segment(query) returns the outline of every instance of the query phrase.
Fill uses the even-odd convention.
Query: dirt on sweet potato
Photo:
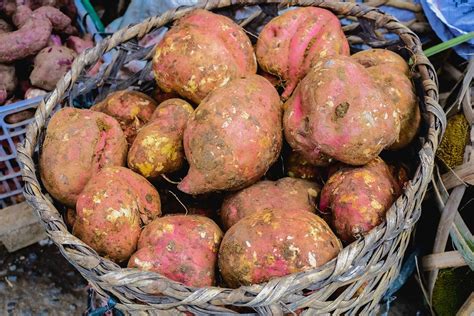
[[[157,46],[153,62],[154,75],[158,85],[163,92],[175,92],[198,105],[208,93],[224,85],[231,80],[256,73],[257,67],[253,48],[243,29],[227,17],[204,10],[195,10],[181,19],[168,31],[163,39]]]
[[[46,134],[40,157],[40,171],[43,184],[51,195],[56,199],[67,206],[74,207],[78,196],[81,192],[91,177],[104,167],[111,166],[123,166],[126,160],[127,146],[126,139],[117,120],[103,113],[72,108],[63,108],[53,115],[47,127]]]
[[[421,116],[417,97],[415,93],[414,88],[409,76],[409,70],[407,62],[399,55],[391,51],[383,49],[369,49],[350,56],[365,67],[372,78],[376,83],[389,102],[391,102],[398,112],[400,117],[400,131],[398,139],[387,148],[391,150],[398,150],[410,144],[417,134],[420,126]]]
[[[360,238],[383,221],[386,212],[398,196],[400,192],[399,184],[389,169],[386,163],[380,158],[376,158],[364,166],[358,167],[351,167],[347,166],[334,173],[325,184],[321,193],[321,197],[319,207],[322,212],[331,213],[332,220],[332,224],[338,237],[345,242],[351,242],[358,238]]]
[[[281,210],[264,210],[245,217],[229,229],[224,236],[220,247],[218,263],[221,274],[227,285],[233,288],[243,285],[250,285],[265,282],[273,278],[316,268],[335,258],[342,248],[341,243],[330,229],[326,222],[313,213],[301,210],[288,212]]]
[[[400,129],[399,113],[392,103],[387,100],[365,68],[349,57],[339,55],[318,62],[300,83],[292,96],[284,105],[285,111],[283,122],[286,139],[294,150],[298,151],[311,163],[317,165],[328,159],[321,159],[326,156],[353,165],[363,165],[375,158],[386,147],[390,145],[397,139]]]
[[[315,213],[316,201],[320,191],[320,187],[315,183],[305,180],[286,177],[275,181],[260,181],[242,190],[228,196],[224,200],[220,210],[220,215],[225,231],[235,224],[243,218],[258,211],[269,209],[279,209],[284,208],[285,211],[302,210]]]
[[[217,254],[222,237],[222,231],[212,220],[206,217],[194,215],[171,215],[156,219],[144,228],[138,242],[138,249],[129,260],[128,267],[157,272],[175,281],[180,282],[188,286],[198,287],[213,286],[216,282],[216,272]]]
[[[136,248],[142,225],[148,223],[157,217],[161,215],[160,197],[155,188],[143,177],[124,167],[106,167],[91,178],[77,199],[75,219],[73,225],[73,234],[79,238],[103,256],[119,263],[128,260]]]
[[[253,75],[243,79],[237,79],[211,93],[197,108],[188,122],[184,134],[184,149],[190,168],[187,175],[178,186],[181,191],[191,194],[198,194],[215,191],[226,190],[237,190],[247,186],[259,180],[276,160],[280,152],[282,144],[281,119],[281,108],[279,96],[274,87],[264,77]]]
[[[140,129],[135,140],[131,146],[128,155],[128,166],[140,174],[147,178],[154,178],[160,175],[176,171],[180,169],[184,164],[185,159],[183,145],[183,136],[185,127],[188,120],[194,110],[190,104],[183,100],[179,99],[169,99],[158,106],[150,118],[150,123]]]
[[[322,58],[340,54],[349,56],[349,46],[338,18],[331,12],[322,8],[306,7],[288,11],[273,19],[265,25],[257,40],[256,53],[259,65],[267,72],[285,80],[285,90],[281,96],[285,99],[289,97],[298,83],[317,62]]]
[[[91,110],[102,112],[115,118],[119,122],[130,146],[132,144],[139,130],[149,122],[157,106],[156,102],[152,98],[141,92],[135,91],[121,90],[123,91],[116,91],[110,94],[102,101],[91,107]]]

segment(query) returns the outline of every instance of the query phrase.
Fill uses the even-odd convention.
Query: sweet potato
[[[320,174],[318,168],[314,165],[308,162],[302,155],[297,152],[292,151],[289,156],[286,163],[287,175],[290,177],[310,180],[314,180],[319,178]]]
[[[62,41],[60,36],[58,35],[53,34],[49,36],[51,37],[50,38],[48,42],[47,46],[62,46]]]
[[[9,23],[2,19],[0,19],[0,34],[4,33],[8,33],[12,31],[13,31],[13,29],[11,25]]]
[[[19,6],[13,19],[14,23],[19,29],[13,32],[0,34],[0,41],[2,44],[0,47],[0,63],[9,63],[35,54],[45,47],[46,47],[53,29],[60,31],[66,29],[71,24],[71,19],[53,7],[42,7],[32,12],[30,9],[24,6]]]
[[[7,93],[6,89],[2,88],[0,88],[0,105],[3,105],[6,101],[8,97],[8,93]]]
[[[25,93],[25,94],[24,98],[27,99],[35,98],[39,96],[43,96],[43,95],[47,94],[47,92],[41,89],[33,88],[29,88]]]
[[[178,186],[181,191],[191,194],[199,194],[213,191],[226,190],[238,190],[255,182],[264,175],[267,170],[278,157],[282,144],[280,99],[275,89],[267,80],[260,76],[253,75],[243,79],[237,79],[211,93],[198,107],[189,120],[186,127],[183,140],[186,157],[190,165],[188,173]]]
[[[78,196],[91,177],[101,169],[108,166],[123,166],[126,158],[127,145],[125,137],[118,122],[113,118],[105,114],[89,110],[83,110],[71,108],[63,108],[52,117],[48,125],[40,159],[40,171],[43,184],[51,195],[60,202],[70,207],[74,207]]]
[[[76,55],[76,53],[67,47],[61,46],[51,46],[43,49],[36,55],[34,63],[34,68],[30,75],[30,80],[33,85],[42,89],[49,91],[54,89],[57,83],[66,72],[70,69]]]
[[[265,282],[273,278],[282,276],[319,267],[335,257],[342,248],[341,244],[329,227],[321,218],[314,214],[303,210],[287,212],[283,210],[264,210],[245,217],[227,231],[220,246],[218,262],[221,274],[227,285],[234,288],[243,285],[250,285]]]
[[[24,122],[26,120],[30,119],[34,116],[35,110],[33,109],[25,109],[27,110],[22,110],[22,111],[10,114],[5,117],[5,122],[9,124],[15,124]]]
[[[301,153],[309,162],[317,165],[321,163],[322,157],[327,156],[348,164],[357,165],[363,165],[376,157],[386,147],[392,144],[396,139],[400,130],[399,114],[392,104],[388,102],[365,68],[349,57],[343,56],[336,56],[324,60],[317,63],[300,83],[295,92],[284,106],[285,112],[283,121],[286,139],[293,148]]]
[[[407,62],[399,55],[389,50],[383,49],[369,49],[353,54],[351,57],[366,68],[369,68],[375,66],[383,65],[397,71],[408,76],[409,70]]]
[[[420,125],[421,116],[413,85],[408,75],[408,66],[401,56],[388,50],[380,49],[372,49],[357,53],[352,56],[355,60],[367,68],[367,70],[386,97],[388,101],[392,103],[399,113],[401,126],[398,139],[391,145],[387,148],[393,150],[398,150],[408,145],[413,140],[417,133]]]
[[[156,219],[144,228],[138,243],[138,250],[129,260],[128,267],[157,272],[175,281],[180,282],[188,286],[201,287],[215,285],[215,273],[217,258],[217,254],[222,237],[222,233],[219,227],[210,219],[202,216],[190,215],[172,215]]]
[[[284,209],[285,211],[302,210],[315,213],[316,199],[320,191],[319,186],[315,183],[301,179],[287,178],[282,178],[277,181],[261,181],[225,198],[220,211],[220,215],[225,229],[228,229],[243,218],[258,211],[269,209]]]
[[[365,166],[359,167],[346,167],[341,169],[333,174],[323,188],[320,201],[320,210],[323,212],[331,212],[332,216],[332,224],[335,229],[337,235],[345,242],[350,242],[362,236],[381,223],[387,210],[395,200],[397,196],[397,188],[398,184],[391,173],[388,167],[382,159],[376,158]]]
[[[103,169],[91,178],[78,198],[76,206],[76,217],[73,227],[73,234],[90,246],[100,254],[116,262],[122,262],[129,259],[135,250],[141,230],[142,222],[146,224],[161,214],[159,193],[146,179],[124,167],[108,167]]]
[[[329,11],[319,8],[307,7],[288,11],[270,21],[263,29],[259,36],[256,47],[257,60],[261,68],[269,73],[281,78],[286,81],[286,88],[282,95],[283,98],[288,98],[298,83],[316,63],[322,58],[340,54],[349,55],[349,46],[337,17]]]
[[[128,153],[128,166],[133,170],[147,178],[154,178],[161,174],[173,172],[178,170],[183,166],[185,157],[182,143],[184,130],[187,122],[194,110],[190,104],[183,100],[179,99],[170,99],[160,104],[151,117],[151,122],[140,130]]]
[[[417,134],[420,126],[421,116],[416,95],[415,94],[413,86],[409,78],[405,75],[401,73],[387,71],[386,67],[382,65],[378,66],[374,66],[367,69],[369,73],[376,82],[381,88],[383,92],[399,113],[400,121],[400,132],[398,138],[393,144],[387,148],[391,150],[397,150],[407,146],[411,143]]]
[[[159,88],[155,88],[152,92],[151,95],[154,100],[159,104],[167,100],[175,98],[179,98],[179,95],[173,92],[169,92],[169,93],[164,92],[160,89]]]
[[[150,97],[140,92],[123,90],[114,92],[108,95],[106,99],[91,107],[92,110],[102,112],[115,118],[119,122],[130,146],[132,144],[138,132],[150,119],[157,106],[156,102]]]
[[[242,28],[226,17],[204,10],[195,10],[181,19],[168,31],[163,39],[157,46],[153,62],[154,75],[158,85],[164,92],[175,92],[197,104],[210,92],[217,88],[221,87],[231,80],[256,73],[257,65],[253,49],[249,40]]]
[[[6,91],[6,96],[8,96],[12,94],[17,84],[17,79],[15,70],[15,66],[11,65],[8,65],[0,64],[0,90],[3,90],[2,89]]]
[[[67,47],[73,50],[78,54],[82,53],[84,51],[89,48],[91,48],[95,45],[90,34],[86,34],[86,35],[81,38],[82,37],[75,36],[71,36],[67,38],[66,45]]]

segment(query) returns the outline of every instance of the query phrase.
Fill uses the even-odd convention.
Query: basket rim
[[[75,60],[71,68],[58,83],[54,91],[43,99],[35,112],[34,121],[28,126],[25,141],[18,149],[23,178],[25,182],[24,193],[27,201],[37,212],[48,234],[63,254],[94,287],[102,294],[111,294],[127,304],[118,304],[119,308],[145,310],[151,308],[168,309],[177,307],[181,305],[214,307],[214,312],[224,312],[216,305],[234,305],[254,307],[273,306],[286,294],[301,290],[316,280],[323,280],[321,287],[330,285],[328,281],[337,279],[340,284],[351,280],[350,273],[361,276],[352,263],[371,251],[380,251],[383,242],[397,238],[404,232],[410,233],[420,214],[420,203],[431,177],[434,163],[434,154],[446,125],[445,115],[438,103],[437,77],[433,67],[422,51],[420,41],[416,35],[393,17],[383,13],[377,9],[356,3],[318,0],[210,0],[191,7],[182,7],[148,19],[139,24],[120,30],[81,54]],[[375,228],[364,237],[346,246],[335,259],[318,268],[273,279],[269,282],[232,289],[218,287],[192,288],[167,278],[157,273],[124,268],[98,255],[91,248],[69,233],[60,214],[50,201],[42,192],[40,182],[37,177],[33,156],[41,132],[45,127],[47,118],[66,92],[79,77],[82,69],[97,62],[103,54],[111,50],[118,45],[135,37],[141,38],[152,30],[177,19],[195,9],[204,9],[209,10],[238,5],[254,5],[271,3],[292,6],[315,6],[327,9],[342,15],[369,19],[377,25],[397,34],[411,53],[414,64],[412,68],[418,71],[423,85],[425,110],[429,127],[426,140],[419,152],[420,164],[403,193],[386,213],[386,221]],[[162,303],[147,296],[147,287],[151,282],[161,293],[172,299],[167,303]],[[94,261],[87,263],[72,246],[79,248]],[[128,291],[126,296],[114,287],[125,287]],[[403,214],[408,207],[416,211],[412,214]],[[94,271],[95,281],[91,281],[90,271]],[[140,300],[141,304],[135,303],[134,299]]]

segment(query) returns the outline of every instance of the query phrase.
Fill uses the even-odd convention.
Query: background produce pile
[[[384,220],[385,212],[400,194],[416,163],[417,135],[421,121],[418,103],[407,62],[399,54],[386,50],[368,50],[350,56],[348,43],[337,17],[325,9],[302,8],[289,11],[270,21],[262,30],[254,46],[243,29],[227,17],[201,10],[195,11],[176,22],[155,48],[152,66],[157,86],[149,95],[134,91],[114,91],[88,109],[63,108],[52,117],[48,125],[40,155],[41,181],[63,211],[72,232],[101,255],[122,265],[161,273],[173,280],[197,287],[216,285],[235,287],[268,281],[272,278],[319,267],[336,256],[343,246],[361,237]],[[402,158],[412,161],[405,166]]]
[[[3,1],[0,10],[0,40],[2,44],[0,51],[0,105],[13,103],[20,100],[33,98],[52,90],[58,81],[69,69],[75,57],[85,49],[94,46],[90,35],[80,35],[74,24],[76,13],[76,8],[72,0],[45,1],[10,1]],[[17,117],[10,117],[7,123],[14,123],[24,120],[27,114],[18,112]]]

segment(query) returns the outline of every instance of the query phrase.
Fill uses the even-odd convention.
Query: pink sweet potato
[[[140,92],[123,90],[114,92],[108,95],[105,100],[98,103],[91,108],[92,110],[102,112],[115,118],[120,124],[130,146],[132,144],[138,132],[150,119],[157,106],[156,102],[150,97]]]
[[[259,65],[267,72],[277,76],[286,81],[286,88],[282,95],[283,99],[289,97],[298,83],[316,63],[322,58],[340,54],[349,55],[349,46],[337,17],[329,11],[320,8],[308,7],[288,11],[270,21],[263,29],[257,42],[256,53]]]
[[[324,264],[335,257],[342,248],[341,244],[324,220],[314,214],[303,210],[288,212],[281,210],[264,210],[245,217],[227,231],[220,246],[218,263],[221,274],[227,285],[234,288],[243,285],[250,285],[265,282],[273,278],[316,268]]]
[[[73,50],[78,54],[82,53],[84,51],[89,48],[91,48],[95,45],[90,34],[88,34],[83,37],[73,36],[68,37],[66,44],[67,47]]]
[[[32,12],[30,9],[24,6],[19,6],[13,19],[14,23],[19,29],[13,32],[0,34],[0,41],[2,44],[0,47],[0,63],[9,63],[35,54],[45,47],[50,39],[51,31],[54,29],[60,31],[70,26],[71,20],[57,9],[52,7],[42,7]]]
[[[221,190],[237,190],[247,186],[259,180],[278,157],[282,144],[281,121],[281,108],[279,96],[274,87],[265,78],[255,75],[242,79],[237,79],[211,93],[198,107],[188,122],[184,134],[184,149],[190,168],[187,175],[178,186],[181,191],[191,194],[198,194]]]
[[[391,145],[387,148],[393,150],[397,150],[406,146],[413,140],[417,133],[420,125],[421,116],[413,85],[408,75],[408,65],[401,56],[388,50],[380,49],[372,49],[357,53],[352,56],[356,61],[363,65],[384,94],[389,102],[391,102],[398,112],[400,117],[400,123],[401,127],[398,139]]]
[[[33,85],[42,89],[49,91],[54,89],[57,83],[66,72],[70,69],[76,55],[76,53],[67,47],[61,46],[51,46],[43,49],[36,55],[34,63],[34,68],[30,75],[30,80]]]
[[[27,99],[35,98],[47,94],[47,92],[41,89],[33,88],[29,88],[25,93],[24,98]]]
[[[319,186],[315,183],[301,179],[287,178],[282,178],[277,181],[261,181],[225,198],[221,207],[220,214],[224,228],[227,230],[243,218],[258,211],[269,209],[283,209],[288,212],[294,210],[302,210],[315,213],[316,199],[320,191]]]
[[[118,122],[113,118],[105,114],[89,110],[83,110],[71,108],[65,108],[60,110],[53,116],[48,125],[40,159],[40,170],[43,183],[50,194],[60,202],[70,207],[75,207],[77,198],[91,177],[101,169],[108,166],[121,166],[125,163],[127,147],[126,140]]]
[[[219,227],[210,219],[202,216],[190,215],[172,215],[156,219],[144,228],[138,243],[138,250],[129,260],[128,267],[157,272],[175,281],[180,282],[188,286],[201,287],[215,285],[215,273],[217,258],[217,254],[222,237],[222,233]]]
[[[184,151],[182,143],[184,130],[187,122],[194,110],[190,104],[183,100],[179,99],[170,99],[160,104],[152,115],[151,122],[140,130],[128,153],[128,166],[133,170],[147,178],[155,178],[161,174],[173,172],[179,170],[183,165],[185,160]]]
[[[158,85],[164,92],[175,92],[197,104],[210,92],[217,88],[221,87],[231,80],[256,73],[257,66],[253,49],[249,40],[242,28],[226,17],[204,10],[195,10],[178,21],[166,34],[164,38],[157,46],[153,62],[154,75]]]
[[[350,242],[362,236],[381,223],[387,210],[397,198],[398,184],[394,178],[388,167],[382,159],[376,158],[365,166],[359,167],[346,167],[341,169],[333,174],[323,188],[320,201],[320,210],[323,212],[331,212],[332,216],[332,224],[335,229],[336,233],[343,241]]]
[[[101,255],[117,262],[127,261],[135,250],[141,230],[142,222],[146,224],[161,214],[159,193],[146,179],[123,167],[108,167],[103,169],[91,178],[77,200],[76,209],[77,214],[73,227],[73,234],[90,246]]]
[[[357,165],[363,165],[376,157],[386,147],[392,144],[398,136],[400,128],[399,114],[392,104],[388,102],[365,68],[349,57],[343,56],[336,56],[324,60],[317,63],[300,83],[295,92],[285,104],[284,125],[286,139],[293,148],[298,151],[311,163],[321,165],[322,157],[327,156],[348,164]]]

